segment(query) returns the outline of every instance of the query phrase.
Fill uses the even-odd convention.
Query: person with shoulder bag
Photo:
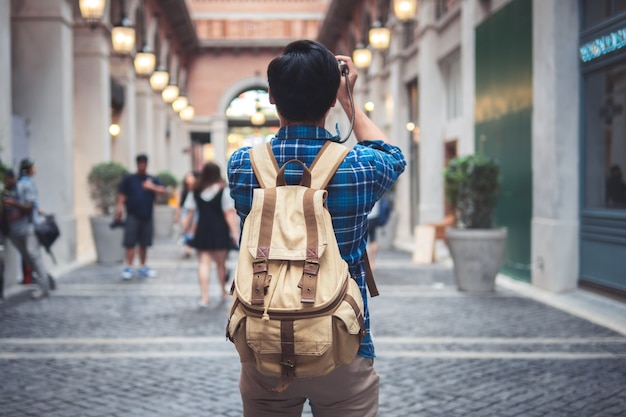
[[[38,202],[38,193],[36,185],[32,178],[35,174],[35,166],[33,160],[25,159],[20,162],[20,179],[15,183],[15,175],[11,172],[5,173],[5,194],[3,198],[3,208],[8,227],[8,237],[26,262],[36,274],[36,282],[38,287],[31,295],[33,299],[40,300],[48,297],[54,282],[45,267],[40,243],[35,231],[35,222],[40,213]]]

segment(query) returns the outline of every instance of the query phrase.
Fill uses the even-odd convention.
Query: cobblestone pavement
[[[194,259],[181,260],[179,249],[172,243],[162,241],[148,254],[159,274],[158,278],[125,282],[119,279],[120,268],[89,264],[58,277],[59,288],[51,298],[38,302],[27,299],[0,304],[0,416],[32,416],[61,417],[129,416],[134,417],[241,416],[241,404],[238,391],[238,359],[231,343],[224,340],[224,328],[229,301],[219,301],[216,281],[212,281],[213,299],[208,309],[199,308]],[[381,377],[380,417],[415,416],[499,416],[548,417],[626,416],[626,336],[502,288],[490,295],[469,295],[455,291],[451,269],[443,265],[419,266],[410,263],[410,254],[386,251],[379,256],[377,275],[381,296],[371,301],[373,331],[377,350],[376,367]],[[306,406],[304,416],[312,415]]]

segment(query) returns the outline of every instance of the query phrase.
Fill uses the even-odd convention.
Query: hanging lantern
[[[88,22],[93,24],[98,22],[103,18],[106,5],[106,0],[79,0],[79,7],[82,18]]]
[[[153,91],[158,92],[162,92],[169,83],[169,73],[164,69],[160,67],[151,74],[150,79],[150,84]]]
[[[183,96],[185,95],[180,95],[172,102],[172,106],[173,110],[177,113],[184,109],[188,104],[189,103],[187,97]]]
[[[123,17],[119,23],[113,27],[111,31],[112,45],[114,52],[127,55],[131,53],[135,46],[135,29],[127,18]]]
[[[188,106],[181,110],[179,113],[180,118],[184,121],[187,121],[192,120],[195,114],[195,110],[193,106],[189,105]]]
[[[383,26],[380,21],[376,21],[373,26],[369,31],[369,42],[372,47],[377,50],[385,50],[389,48],[390,42],[391,33],[390,29]]]
[[[394,13],[397,19],[401,21],[409,21],[414,19],[417,12],[418,4],[418,0],[394,0]]]
[[[173,102],[179,95],[179,87],[175,85],[171,84],[165,87],[162,92],[162,97],[164,101],[165,102],[169,104]]]
[[[266,121],[266,118],[264,114],[261,110],[260,99],[259,101],[258,95],[255,101],[255,113],[253,113],[250,119],[250,121],[253,125],[258,126],[264,125]]]
[[[371,51],[367,49],[360,43],[353,52],[352,58],[354,63],[356,67],[360,69],[364,69],[369,67],[371,63],[372,57]]]
[[[150,76],[153,72],[155,68],[156,62],[156,55],[152,52],[144,45],[141,50],[137,52],[134,60],[134,64],[135,70],[137,75],[146,77]]]

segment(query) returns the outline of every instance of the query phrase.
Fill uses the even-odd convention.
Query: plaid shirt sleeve
[[[359,356],[374,357],[374,347],[369,331],[370,325],[365,278],[365,266],[363,258],[367,242],[367,216],[376,202],[393,185],[405,168],[406,162],[400,148],[381,141],[365,141],[356,145],[347,155],[328,185],[327,205],[332,218],[334,230],[342,257],[348,264],[352,275],[359,285],[365,306],[365,323],[367,334],[360,347]],[[239,149],[232,154],[228,164],[228,174],[230,189],[242,225],[251,208],[253,190],[259,186],[251,165],[249,155],[249,147]],[[323,144],[323,140],[299,139],[282,140],[272,139],[271,144],[279,166],[291,159],[298,158],[309,167]],[[296,165],[285,170],[285,176],[288,184],[297,184],[300,179],[301,171]]]

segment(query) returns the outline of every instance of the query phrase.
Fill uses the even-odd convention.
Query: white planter
[[[104,264],[113,264],[122,262],[124,258],[124,249],[122,245],[124,227],[118,227],[111,229],[110,225],[112,221],[112,216],[90,217],[92,232],[95,245],[98,262]]]
[[[454,269],[457,287],[460,291],[475,292],[489,292],[494,290],[496,276],[502,264],[502,260],[507,234],[507,228],[481,229],[467,229],[447,228],[446,233],[449,249],[454,262]]]
[[[173,234],[173,229],[174,217],[176,209],[168,205],[155,205],[154,208],[153,218],[154,222],[154,238],[171,238]]]

